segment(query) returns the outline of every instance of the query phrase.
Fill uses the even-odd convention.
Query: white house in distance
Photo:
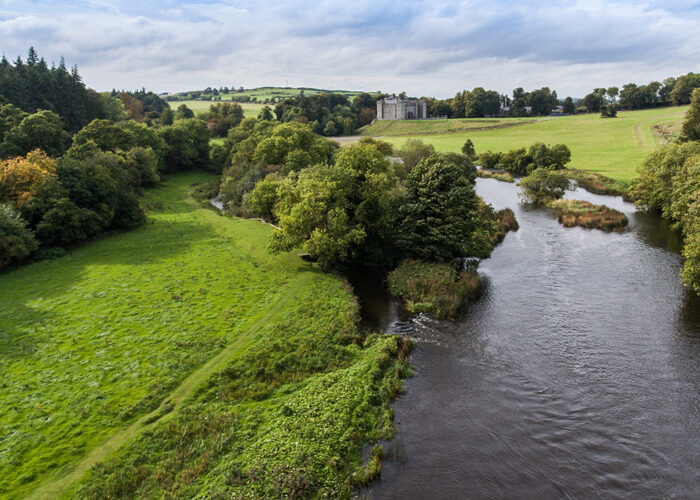
[[[395,97],[389,97],[377,101],[377,120],[396,120],[423,119],[427,119],[427,103],[417,99],[402,99]]]

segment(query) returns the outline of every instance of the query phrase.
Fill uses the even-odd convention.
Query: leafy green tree
[[[355,145],[340,150],[334,165],[318,165],[290,175],[278,187],[279,200],[275,208],[275,213],[279,222],[279,230],[275,232],[271,245],[274,251],[286,251],[299,247],[321,261],[325,270],[336,263],[355,262],[381,264],[392,257],[390,250],[401,192],[398,180],[391,163],[373,146]]]
[[[582,101],[582,105],[586,108],[587,112],[600,112],[601,108],[604,103],[604,96],[607,89],[599,88],[593,91],[585,96]]]
[[[537,168],[529,175],[520,181],[520,185],[523,191],[523,197],[536,205],[545,205],[549,202],[563,197],[565,191],[569,188],[570,182],[565,173],[545,169],[541,168]]]
[[[262,121],[263,120],[274,120],[274,116],[270,107],[268,106],[264,106],[259,113],[257,119]]]
[[[34,235],[20,215],[11,205],[4,204],[0,204],[0,269],[13,265],[19,264],[28,258],[30,254],[38,248],[38,243]]]
[[[11,129],[5,134],[4,139],[0,146],[0,157],[21,156],[35,149],[41,149],[51,156],[56,157],[62,155],[66,150],[70,142],[70,138],[67,132],[63,129],[63,125],[58,115],[50,111],[42,110],[23,118],[19,125]]]
[[[700,87],[700,73],[693,73],[691,72],[686,75],[680,76],[675,82],[673,89],[670,93],[671,100],[674,106],[686,104],[690,102],[693,89]]]
[[[476,160],[477,156],[476,154],[474,145],[471,139],[468,138],[465,142],[461,149],[462,153],[463,154],[473,161]]]
[[[368,145],[375,146],[379,152],[386,156],[392,156],[394,153],[394,148],[392,144],[388,142],[372,138],[373,137],[362,137],[358,142],[363,145]]]
[[[617,106],[614,104],[606,104],[601,107],[601,118],[613,118],[617,117]]]
[[[182,104],[177,107],[175,118],[178,120],[194,118],[194,112],[184,104]]]
[[[273,223],[277,222],[274,210],[278,200],[278,190],[284,178],[281,174],[274,173],[257,182],[252,191],[245,196],[243,201],[244,209],[252,215]]]
[[[419,258],[424,260],[446,262],[456,257],[481,256],[490,252],[490,247],[485,248],[477,230],[480,226],[479,221],[479,199],[476,195],[473,187],[460,166],[436,154],[421,161],[409,174],[406,187],[407,191],[405,200],[400,209],[400,219],[397,240],[403,256]]]
[[[619,88],[617,87],[611,86],[606,90],[606,94],[609,99],[611,103],[614,103],[619,93]]]
[[[159,129],[159,133],[169,148],[167,155],[167,171],[182,171],[194,169],[206,169],[209,161],[209,144],[211,136],[205,123],[200,120],[190,118],[182,120],[176,120],[172,126]]]
[[[689,141],[700,141],[700,88],[697,88],[692,91],[691,104],[686,116],[686,118],[682,126],[680,140],[684,142]]]
[[[482,167],[486,169],[494,169],[498,167],[500,163],[501,159],[501,153],[497,152],[485,151],[478,156],[477,163]]]
[[[409,172],[422,160],[429,157],[435,153],[433,145],[426,143],[419,139],[408,139],[402,149],[398,150],[397,153],[402,160],[407,171]]]
[[[563,106],[563,111],[568,114],[575,114],[576,110],[576,107],[571,97],[567,97],[564,99]]]
[[[18,127],[24,118],[29,115],[19,108],[10,103],[6,104],[0,105],[0,143],[2,143],[7,132],[14,128]]]

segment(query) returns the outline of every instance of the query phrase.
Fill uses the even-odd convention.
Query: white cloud
[[[508,93],[518,85],[528,89],[547,85],[564,95],[582,96],[596,86],[620,85],[632,81],[642,83],[700,69],[700,7],[688,1],[670,9],[665,3],[570,1],[560,3],[512,2],[394,2],[359,0],[355,2],[256,2],[246,1],[190,2],[166,1],[149,7],[148,3],[80,1],[57,4],[43,0],[29,3],[0,1],[0,48],[11,59],[34,45],[41,56],[57,61],[63,54],[68,64],[77,64],[87,84],[98,89],[147,87],[161,92],[225,85],[285,85],[372,90],[406,91],[414,95],[451,96],[458,90],[479,85]]]

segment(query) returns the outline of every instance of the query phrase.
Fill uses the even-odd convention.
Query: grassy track
[[[210,181],[208,174],[194,173],[175,176],[162,186],[147,192],[143,202],[149,210],[148,224],[136,230],[107,237],[74,250],[61,259],[38,262],[0,275],[0,372],[4,375],[0,384],[0,498],[55,498],[90,466],[137,437],[161,415],[165,421],[175,417],[194,389],[233,359],[239,359],[260,341],[261,332],[271,332],[269,323],[291,323],[290,306],[308,287],[327,291],[316,299],[315,310],[342,311],[355,303],[336,278],[313,270],[293,255],[273,256],[265,250],[271,229],[260,222],[224,218],[183,198],[192,183]],[[339,311],[333,318],[344,324],[344,316]],[[335,294],[335,307],[327,302]]]
[[[600,173],[614,179],[626,181],[636,176],[637,169],[647,154],[659,145],[663,139],[660,130],[668,131],[672,134],[677,130],[685,115],[688,107],[671,107],[619,113],[616,119],[602,119],[596,114],[561,117],[533,122],[520,119],[501,119],[494,128],[482,130],[468,130],[456,133],[450,131],[448,127],[458,126],[469,127],[471,120],[396,122],[395,128],[405,136],[394,136],[390,125],[385,126],[392,135],[375,134],[400,147],[409,137],[418,138],[431,143],[440,151],[459,151],[467,138],[471,138],[478,153],[488,150],[501,151],[528,146],[536,141],[550,144],[565,143],[572,151],[571,168],[575,168]],[[502,126],[510,120],[520,120],[518,126]],[[430,132],[414,133],[425,129],[430,127]],[[483,120],[474,122],[478,126],[483,125]],[[451,125],[453,121],[459,125]]]

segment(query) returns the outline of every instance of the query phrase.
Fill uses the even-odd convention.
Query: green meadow
[[[528,146],[536,142],[551,144],[563,143],[569,147],[572,153],[572,160],[568,167],[599,173],[616,180],[627,181],[635,177],[640,166],[647,154],[663,143],[672,140],[678,133],[688,107],[683,106],[624,112],[619,112],[617,118],[603,119],[597,114],[588,114],[550,118],[533,119],[510,118],[489,120],[485,119],[471,119],[383,122],[377,122],[363,131],[363,135],[372,135],[402,147],[408,138],[418,138],[434,145],[438,151],[459,151],[467,138],[472,139],[478,154],[485,151],[503,151]],[[490,121],[491,127],[485,127]],[[454,130],[462,127],[461,131]]]
[[[178,174],[143,196],[149,223],[133,231],[115,234],[72,250],[65,257],[33,263],[0,275],[0,430],[0,498],[110,497],[115,498],[160,497],[169,490],[174,497],[205,491],[231,491],[264,496],[302,466],[306,485],[316,491],[343,486],[347,489],[364,477],[360,450],[364,441],[391,434],[388,399],[401,389],[394,364],[399,351],[395,337],[363,339],[357,328],[357,306],[351,292],[338,277],[322,273],[293,254],[274,255],[265,250],[272,228],[257,221],[226,218],[192,200],[187,194],[194,184],[213,180],[207,173]],[[238,482],[224,482],[227,469],[235,471]],[[311,453],[313,463],[295,464],[304,453]],[[272,469],[255,469],[266,462]],[[201,447],[209,439],[212,449]]]
[[[172,109],[176,110],[178,106],[184,104],[196,114],[204,111],[208,111],[211,105],[218,103],[220,101],[185,100],[187,101],[174,101],[168,102]],[[246,117],[257,117],[260,111],[264,106],[263,104],[253,103],[239,103],[243,109],[244,115]],[[275,106],[271,106],[272,109]]]

